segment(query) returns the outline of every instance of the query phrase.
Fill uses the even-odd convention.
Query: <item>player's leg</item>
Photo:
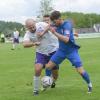
[[[33,81],[34,83],[34,91],[33,89],[34,95],[37,95],[39,91],[40,87],[40,77],[43,66],[44,62],[45,64],[44,56],[40,53],[36,53],[35,66],[35,73]]]
[[[13,43],[13,47],[12,50],[16,49],[15,48],[15,45],[17,44]]]
[[[62,51],[58,50],[57,50],[55,54],[51,57],[49,61],[46,65],[46,69],[51,70],[52,70],[52,74],[54,78],[54,80],[57,80],[58,76],[58,72],[59,66],[58,65],[65,59],[65,55],[63,55]]]
[[[47,76],[51,76],[52,72],[51,70],[47,69],[45,69],[45,75]]]
[[[68,56],[67,58],[69,59],[73,66],[75,66],[75,67],[77,71],[82,77],[86,82],[88,85],[88,90],[89,88],[88,92],[91,92],[92,90],[92,86],[90,78],[88,74],[84,69],[82,66],[82,62],[79,55],[77,50],[76,50],[69,55]]]
[[[51,88],[54,87],[55,87],[55,80],[57,80],[58,76],[58,72],[59,66],[58,66],[66,57],[63,53],[62,51],[58,50],[57,50],[55,54],[51,57],[48,63],[47,65],[46,63],[46,69],[51,70],[52,70],[52,74],[54,79],[54,84],[52,84]]]
[[[59,73],[59,69],[54,69],[56,70],[52,70],[52,76],[55,82],[58,78],[59,74],[58,71]]]
[[[51,88],[55,88],[56,83],[55,82],[57,81],[59,73],[59,69],[54,69],[56,70],[52,70],[53,84],[52,82]]]
[[[12,49],[10,50],[14,50],[16,46],[16,39],[14,37],[13,40]]]
[[[19,37],[16,41],[16,46],[19,50],[19,45],[20,45],[19,41]]]
[[[76,67],[77,72],[79,73],[86,82],[88,85],[88,93],[92,92],[92,84],[89,76],[85,69],[81,66],[80,67]]]
[[[55,84],[56,86],[55,81],[57,80],[58,76],[58,72],[59,66],[53,66],[55,67],[51,70],[47,69],[45,69],[46,76],[52,76],[53,80],[53,82],[51,86],[51,88],[55,88]],[[48,62],[46,64],[49,62],[50,58],[54,55],[56,51],[49,54],[49,55],[45,57],[45,60]]]
[[[53,76],[56,77],[56,76],[52,75],[54,71],[53,70],[56,70],[58,68],[56,66],[53,68],[53,70],[45,69],[45,74],[46,74],[46,76],[51,76],[51,75]],[[45,60],[46,60],[46,65],[49,61],[51,57],[55,54],[56,51],[53,52],[49,54],[48,56],[45,57]],[[53,71],[53,72],[52,71]],[[54,79],[55,79],[55,78]]]
[[[59,72],[59,66],[57,65],[58,66],[54,66],[54,69],[53,67],[52,71],[53,83],[52,82],[51,88],[55,88],[56,82],[58,78]],[[51,55],[51,57],[56,53],[54,52],[55,53]]]
[[[36,64],[35,65],[35,74],[33,79],[34,85],[34,91],[33,89],[34,95],[38,95],[40,87],[40,77],[43,65],[38,63]]]
[[[59,65],[61,62],[62,64],[62,62],[66,57],[63,53],[62,51],[58,50],[57,50],[55,54],[51,57],[49,61],[46,65],[46,69],[50,70],[54,68],[54,67]]]
[[[53,80],[53,82],[51,86],[51,88],[55,88],[56,83],[55,83],[58,77],[58,73],[59,75],[58,70],[59,69],[55,69],[49,70],[50,69],[45,69],[46,76],[52,76]],[[45,89],[44,88],[44,90],[45,90]]]
[[[52,59],[51,61],[52,58],[52,56],[50,60],[46,65],[46,70],[51,71],[52,69],[52,75],[53,79],[57,79],[58,75],[58,71],[53,71],[53,69],[56,65],[56,64]],[[51,86],[51,88],[54,88],[55,86],[55,80]]]

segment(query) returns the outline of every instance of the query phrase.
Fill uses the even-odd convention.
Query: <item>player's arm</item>
[[[79,37],[78,32],[75,31],[74,34],[74,36],[78,37],[78,35]]]
[[[73,29],[73,33],[75,37],[78,37],[79,36],[78,32],[74,27]]]
[[[37,41],[38,42],[35,42],[31,41],[28,33],[25,33],[25,35],[23,41],[23,46],[26,48],[34,46],[37,46],[41,43]]]
[[[74,36],[78,37],[78,33],[74,33]]]
[[[23,46],[26,48],[36,46],[40,45],[40,42],[35,42],[27,41],[23,41]]]
[[[67,35],[62,35],[56,32],[55,28],[51,27],[50,29],[53,34],[60,40],[66,43],[68,43],[69,39],[69,37],[68,33],[64,33]],[[68,31],[67,30],[67,32],[68,32]]]
[[[36,45],[32,42],[28,41],[23,41],[23,46],[26,48],[31,47]]]

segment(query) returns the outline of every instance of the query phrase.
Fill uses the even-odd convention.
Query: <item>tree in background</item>
[[[22,34],[20,34],[22,37],[25,32],[25,30],[24,25],[23,25],[20,23],[14,22],[10,22],[0,21],[0,32],[3,32],[6,38],[7,37],[11,37],[12,34],[15,28]]]
[[[40,16],[42,16],[46,14],[50,14],[53,9],[52,5],[53,7],[52,2],[52,0],[41,0],[40,3]]]

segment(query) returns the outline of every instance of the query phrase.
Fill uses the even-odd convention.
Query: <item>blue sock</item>
[[[45,69],[45,75],[47,76],[51,76],[52,72],[50,69]]]
[[[81,75],[88,85],[90,83],[90,79],[88,73],[86,71],[81,74]]]

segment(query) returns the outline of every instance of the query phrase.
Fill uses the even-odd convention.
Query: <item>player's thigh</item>
[[[37,73],[41,73],[43,66],[43,64],[37,63],[35,65],[35,72]]]
[[[51,60],[54,64],[55,62],[55,65],[58,65],[62,63],[66,57],[66,55],[61,51],[59,50],[51,57],[50,62]]]
[[[56,64],[50,60],[46,65],[46,68],[51,70],[51,69],[55,68],[53,67],[57,65]]]
[[[76,69],[77,68],[82,67],[82,62],[77,50],[74,51],[67,56],[67,58],[71,63],[73,67],[74,65]]]
[[[56,51],[51,53],[50,54],[47,59],[48,63],[50,59],[56,52]],[[59,65],[55,65],[57,66],[54,66],[52,70],[59,70]]]
[[[44,66],[48,61],[47,60],[47,56],[43,54],[36,52],[35,64],[42,64]]]

